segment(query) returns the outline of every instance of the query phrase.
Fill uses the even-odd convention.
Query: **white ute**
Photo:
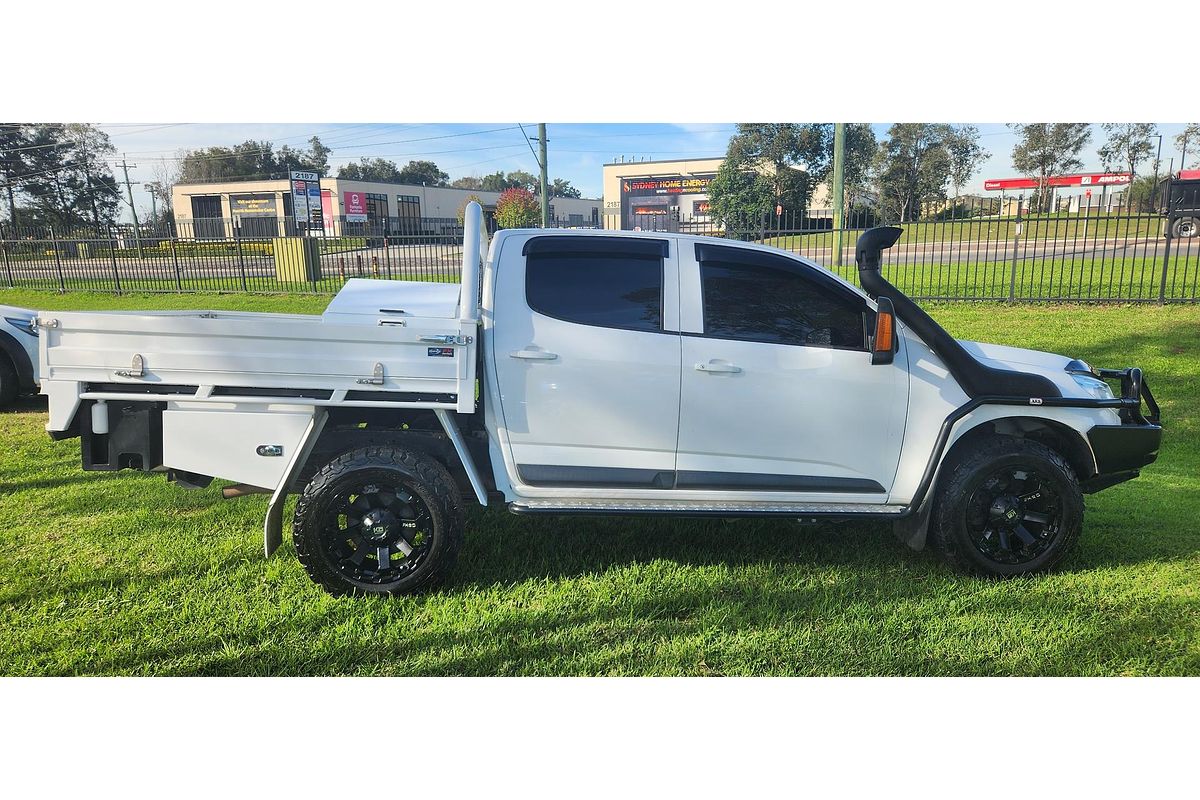
[[[956,568],[1003,577],[1048,569],[1062,560],[1082,528],[1083,495],[1131,478],[1156,457],[1161,435],[1157,408],[1139,369],[1097,370],[1066,356],[955,340],[881,275],[881,255],[902,231],[879,227],[860,236],[857,253],[863,291],[809,261],[777,249],[714,238],[650,232],[507,230],[487,242],[476,203],[467,209],[461,285],[351,279],[321,316],[219,312],[39,312],[41,391],[49,397],[50,435],[81,438],[84,469],[154,471],[191,488],[226,478],[225,496],[271,493],[263,534],[268,556],[281,544],[283,498],[300,491],[292,530],[296,552],[313,579],[334,593],[406,593],[431,586],[447,575],[463,538],[466,497],[529,514],[773,515],[802,520],[869,517],[887,520],[914,549],[930,541]]]

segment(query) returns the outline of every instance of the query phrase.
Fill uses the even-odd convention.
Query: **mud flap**
[[[282,479],[272,495],[264,522],[264,555],[269,558],[282,543],[282,516],[288,490],[296,476],[306,462],[322,431],[328,417],[328,412],[322,408],[317,408],[295,451]]]
[[[907,515],[893,522],[893,534],[902,542],[914,550],[920,551],[925,548],[933,503],[928,493],[920,507],[913,513]]]

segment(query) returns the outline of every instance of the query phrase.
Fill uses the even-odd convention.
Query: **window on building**
[[[604,251],[601,245],[595,252],[530,252],[527,257],[526,276],[526,298],[530,308],[539,313],[572,323],[639,331],[660,331],[662,322],[663,264],[661,245],[653,246],[644,247],[642,252]]]
[[[790,345],[817,346],[850,349],[865,349],[864,313],[867,308],[861,299],[825,286],[803,274],[804,267],[798,263],[793,267],[756,260],[757,263],[739,263],[733,248],[721,248],[734,253],[725,260],[702,260],[701,271],[705,335],[720,338]]]

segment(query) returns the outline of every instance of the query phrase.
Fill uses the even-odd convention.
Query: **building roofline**
[[[484,192],[492,194],[500,194],[503,190],[470,189],[448,186],[433,186],[418,184],[407,184],[389,181],[370,180],[355,178],[346,178],[334,176],[320,177],[320,182],[329,181],[342,181],[384,185],[418,190],[425,189],[441,189],[474,193],[479,192]],[[186,188],[190,189],[207,187],[236,186],[241,184],[264,183],[279,183],[286,184],[290,183],[290,178],[254,178],[250,179],[205,181],[199,182],[177,182],[172,188]],[[550,201],[562,199],[571,200],[602,202],[604,198],[591,198],[587,197],[571,198],[559,196],[551,196]],[[210,193],[219,193],[218,189]],[[539,196],[536,191],[534,195]]]
[[[727,157],[724,155],[689,158],[637,161],[612,162],[604,163],[602,167],[615,166],[677,163],[709,160],[723,160]]]

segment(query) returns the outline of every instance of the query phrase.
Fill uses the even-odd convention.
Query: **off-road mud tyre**
[[[1076,474],[1061,454],[1038,442],[1022,438],[996,435],[973,444],[952,456],[940,478],[930,530],[933,548],[955,569],[973,575],[1002,578],[1045,572],[1058,566],[1074,547],[1082,529],[1084,504]]]
[[[297,556],[312,580],[334,595],[390,595],[413,594],[431,589],[443,582],[453,567],[464,538],[465,517],[462,495],[445,467],[429,455],[395,446],[374,445],[352,450],[330,461],[313,476],[297,502],[293,525],[293,539]],[[387,567],[380,567],[386,549]]]

